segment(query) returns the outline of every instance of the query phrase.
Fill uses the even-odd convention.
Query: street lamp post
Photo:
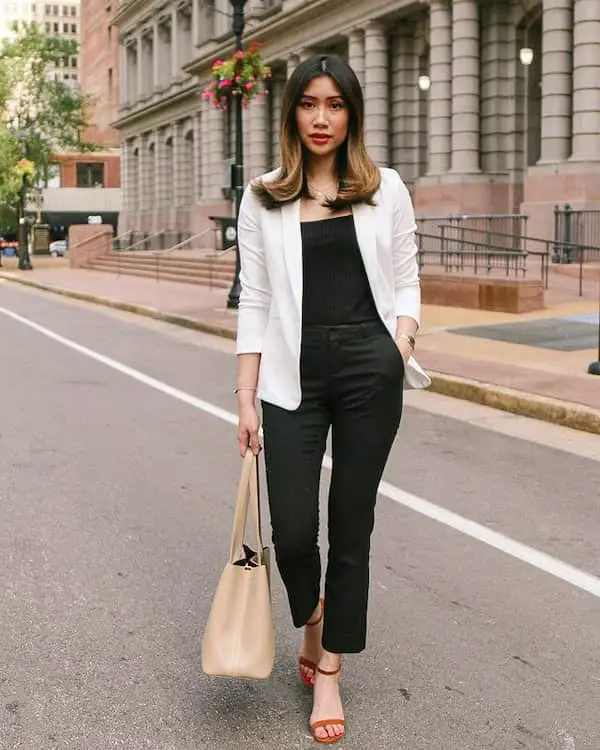
[[[28,246],[28,236],[25,212],[26,204],[27,180],[27,175],[23,174],[20,187],[19,196],[18,227],[18,237],[19,249],[18,270],[33,270],[30,258]],[[20,130],[19,135],[23,159],[27,159],[27,130]],[[33,131],[33,123],[29,126]]]
[[[228,309],[238,309],[241,288],[240,281],[240,256],[237,237],[237,227],[241,202],[244,190],[243,175],[244,170],[243,137],[243,103],[241,94],[234,97],[235,103],[235,162],[231,168],[231,183],[235,198],[236,240],[236,262],[234,279],[228,296],[227,305]],[[242,37],[245,25],[244,10],[247,0],[230,0],[233,10],[233,22],[232,26],[235,39],[235,51],[243,50]]]

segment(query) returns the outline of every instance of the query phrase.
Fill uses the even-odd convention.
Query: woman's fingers
[[[258,430],[253,430],[250,434],[250,446],[254,454],[258,455],[260,451],[260,445],[258,433]]]
[[[249,442],[249,432],[246,430],[240,430],[238,434],[238,439],[240,447],[240,453],[242,457],[244,457],[248,448]]]

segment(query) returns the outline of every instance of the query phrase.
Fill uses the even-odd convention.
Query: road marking
[[[567,563],[428,501],[404,491],[383,480],[379,487],[379,493],[392,501],[464,534],[563,581],[600,598],[600,579]],[[162,393],[230,424],[237,425],[237,415],[169,385],[142,372],[80,344],[1,306],[0,313],[83,355]],[[330,470],[332,466],[331,458],[325,455],[322,466]]]

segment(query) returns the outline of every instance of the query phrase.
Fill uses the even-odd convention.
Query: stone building
[[[528,212],[531,234],[547,233],[554,203],[568,200],[575,206],[600,205],[600,0],[248,0],[245,44],[255,39],[264,42],[263,56],[273,69],[269,96],[254,102],[244,116],[246,178],[277,164],[278,121],[282,88],[289,73],[304,57],[317,52],[336,52],[348,58],[365,87],[367,146],[378,164],[396,167],[411,189],[419,214]],[[208,225],[208,216],[231,211],[227,193],[234,129],[231,116],[215,110],[198,96],[208,81],[212,62],[233,52],[230,2],[222,0],[123,0],[114,20],[120,31],[121,105],[115,127],[120,131],[124,201],[120,228],[152,231],[175,228],[198,232]]]

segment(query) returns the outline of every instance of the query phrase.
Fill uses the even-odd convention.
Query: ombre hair
[[[299,64],[290,77],[283,92],[280,130],[280,167],[276,177],[267,181],[260,179],[254,182],[252,189],[264,206],[270,210],[308,195],[308,191],[304,167],[305,149],[297,129],[296,110],[311,80],[325,75],[330,76],[339,88],[348,112],[348,136],[337,152],[337,167],[340,188],[337,197],[324,203],[333,210],[342,210],[359,203],[373,204],[373,198],[380,185],[380,171],[366,151],[364,140],[364,104],[361,86],[352,68],[338,55],[316,55]]]

